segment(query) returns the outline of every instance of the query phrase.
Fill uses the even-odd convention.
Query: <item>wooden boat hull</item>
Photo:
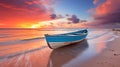
[[[48,45],[51,49],[54,49],[65,46],[79,42],[85,39],[88,33],[87,32],[80,34],[81,33],[80,31],[79,36],[77,31],[77,35],[73,32],[74,33],[70,33],[59,35],[61,34],[57,35],[45,35],[46,40]]]
[[[49,42],[48,45],[51,49],[54,49],[65,46],[76,43],[81,41],[83,40],[78,40],[80,41],[68,42]]]

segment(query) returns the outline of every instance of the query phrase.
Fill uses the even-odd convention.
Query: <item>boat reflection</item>
[[[70,62],[70,60],[71,62],[73,58],[74,59],[79,55],[83,53],[81,52],[84,52],[88,47],[88,45],[87,40],[84,40],[84,41],[77,43],[73,45],[67,46],[53,50],[50,56],[49,62],[48,63],[48,67],[61,67],[65,64]]]

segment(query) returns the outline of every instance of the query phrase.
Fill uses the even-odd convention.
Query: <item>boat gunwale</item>
[[[88,32],[87,29],[85,29],[80,31],[81,33],[78,33],[79,31],[72,32],[68,33],[58,34],[52,35],[48,34],[44,34],[44,35],[49,36],[56,36],[60,35],[58,36],[62,35],[66,36],[67,35],[78,35],[83,34],[83,33],[88,34]],[[86,30],[87,32],[81,32],[81,31],[85,31]]]

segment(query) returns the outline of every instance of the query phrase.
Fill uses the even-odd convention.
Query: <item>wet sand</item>
[[[119,64],[120,60],[120,31],[114,31],[115,34],[119,36],[119,37],[114,40],[110,42],[109,42],[107,46],[109,46],[104,50],[102,51],[104,52],[102,52],[96,56],[92,58],[91,59],[86,61],[86,62],[79,66],[84,67],[120,67],[120,62]]]
[[[6,48],[7,50],[3,52],[2,50],[0,53],[2,53],[0,56],[0,67],[120,67],[120,63],[119,65],[120,60],[120,32],[118,32],[114,31],[114,32],[105,33],[104,35],[99,37],[97,36],[95,39],[93,38],[87,40],[81,41],[83,42],[78,43],[68,46],[60,48],[53,50],[48,47],[45,40],[41,40],[41,43],[40,40],[36,40],[28,44],[24,43],[16,45],[12,45],[1,47],[0,48]],[[118,38],[114,38],[113,36],[114,34],[118,36],[119,36]],[[7,49],[7,48],[11,48],[12,49]],[[110,42],[107,42],[108,41]]]

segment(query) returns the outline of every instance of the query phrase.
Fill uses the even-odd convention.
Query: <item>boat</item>
[[[81,30],[73,32],[68,33],[60,34],[53,35],[45,34],[45,38],[48,45],[51,49],[54,49],[65,46],[72,44],[77,43],[85,39],[88,34],[88,30],[86,29],[82,30]]]

